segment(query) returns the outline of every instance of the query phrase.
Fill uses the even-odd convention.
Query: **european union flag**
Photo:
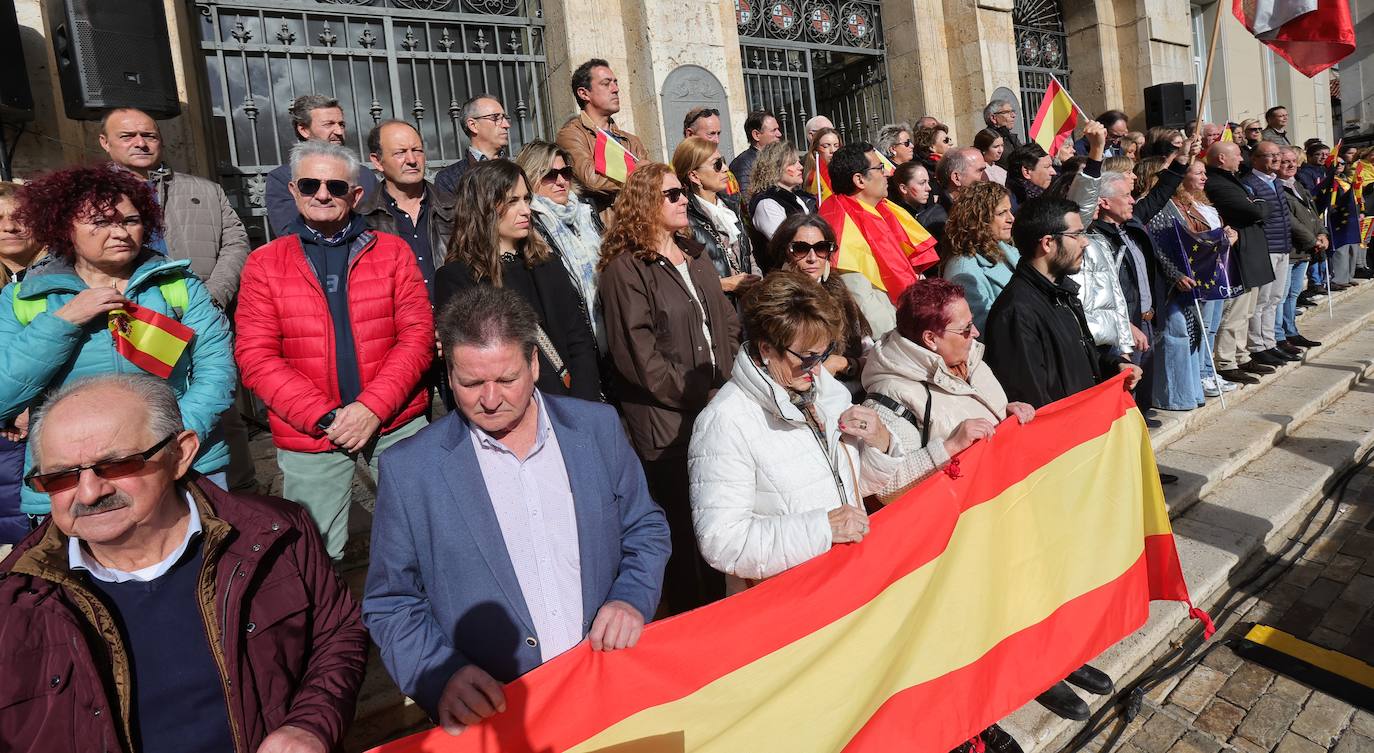
[[[1191,233],[1174,219],[1170,226],[1152,234],[1155,244],[1176,266],[1197,283],[1191,294],[1197,299],[1205,301],[1235,298],[1244,293],[1244,286],[1231,281],[1240,278],[1231,267],[1230,246],[1223,229],[1219,228],[1198,234]]]

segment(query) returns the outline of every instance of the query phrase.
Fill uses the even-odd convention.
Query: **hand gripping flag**
[[[1233,0],[1233,14],[1256,38],[1286,60],[1297,70],[1310,78],[1340,61],[1355,50],[1356,40],[1352,21],[1350,0]]]
[[[452,738],[439,728],[376,748],[382,753],[540,753],[762,751],[875,753],[948,751],[1019,707],[1145,623],[1152,598],[1190,604],[1145,423],[1119,378],[1044,408],[1025,426],[1012,417],[956,459],[961,470],[936,474],[872,517],[871,531],[859,545],[841,545],[747,591],[688,613],[648,625],[636,647],[607,654],[582,643],[506,686],[506,710]],[[1211,625],[1200,609],[1189,613]]]
[[[626,181],[637,165],[637,157],[629,152],[616,138],[603,129],[598,129],[593,154],[595,171],[608,178],[622,184]]]
[[[1078,109],[1056,78],[1051,78],[1040,107],[1028,133],[1030,140],[1038,144],[1048,153],[1053,155],[1064,140],[1071,137],[1078,122]]]
[[[147,308],[131,303],[121,308],[111,311],[108,317],[109,327],[117,352],[136,366],[162,379],[167,379],[195,333],[193,329],[169,317]]]
[[[836,270],[862,273],[877,289],[885,291],[894,303],[905,289],[916,280],[918,274],[938,263],[939,257],[935,249],[936,240],[906,210],[885,199],[873,208],[851,197],[834,194],[819,206],[819,215],[829,223],[836,233],[839,248],[834,264]]]
[[[1181,271],[1196,282],[1196,286],[1189,294],[1172,291],[1171,295],[1189,296],[1201,301],[1222,300],[1238,297],[1245,292],[1245,286],[1231,282],[1240,278],[1230,267],[1230,245],[1221,228],[1198,234],[1191,233],[1174,219],[1158,230],[1152,222],[1151,236],[1157,248]]]

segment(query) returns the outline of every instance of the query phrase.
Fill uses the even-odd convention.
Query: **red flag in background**
[[[1356,44],[1350,9],[1350,0],[1233,0],[1233,14],[1258,39],[1291,64],[1294,68],[1310,78],[1333,65],[1353,52]]]

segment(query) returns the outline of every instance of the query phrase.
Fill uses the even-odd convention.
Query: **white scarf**
[[[740,236],[740,230],[738,226],[738,217],[717,197],[717,203],[713,204],[698,195],[698,202],[706,216],[710,219],[717,230],[726,237],[728,245],[735,246]]]

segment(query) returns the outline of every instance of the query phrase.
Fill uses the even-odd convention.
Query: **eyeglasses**
[[[880,164],[874,165],[868,167],[863,171],[862,175],[866,176],[870,172],[874,170],[882,171],[884,168],[884,166]]]
[[[1013,114],[1014,111],[1010,109],[994,112],[993,115],[995,117],[999,117]]]
[[[86,470],[92,470],[98,477],[108,480],[132,475],[142,470],[150,459],[171,442],[178,435],[174,432],[144,452],[87,465],[39,474],[36,468],[25,477],[24,482],[32,491],[50,494],[64,492],[78,485],[82,473]]]
[[[678,186],[670,189],[663,190],[662,193],[666,200],[671,204],[675,204],[682,200],[686,190]]]
[[[506,113],[502,112],[500,113],[494,113],[486,115],[473,116],[469,119],[478,120],[489,120],[494,124],[498,124],[502,122],[510,123],[511,122]]]
[[[1082,230],[1080,231],[1068,231],[1049,234],[1050,236],[1082,238],[1088,234],[1088,230]]]
[[[570,165],[560,169],[549,169],[541,180],[545,183],[554,183],[557,179],[561,177],[567,182],[572,183],[574,175],[573,169]]]
[[[895,144],[909,148],[913,148],[913,141],[911,139],[895,142]]]
[[[822,353],[805,355],[796,352],[788,348],[784,348],[785,351],[799,359],[799,366],[804,371],[809,371],[814,369],[820,364],[832,355],[835,349],[835,344],[831,342]]]
[[[793,241],[788,244],[788,253],[796,259],[802,259],[813,253],[819,258],[828,259],[833,255],[836,249],[835,243],[828,241],[822,241],[810,244],[803,242]]]
[[[966,339],[971,338],[974,328],[974,323],[970,322],[966,327],[955,329],[946,328],[943,332],[957,334]]]
[[[342,198],[347,195],[352,187],[348,181],[337,179],[322,180],[317,178],[301,178],[296,181],[296,187],[302,196],[313,196],[317,194],[322,183],[330,195],[336,198]]]

